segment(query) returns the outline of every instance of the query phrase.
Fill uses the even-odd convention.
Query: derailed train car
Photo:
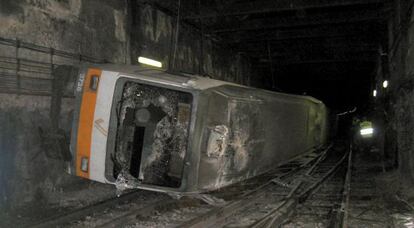
[[[328,131],[328,112],[323,103],[311,97],[277,93],[197,76],[182,76],[170,74],[162,71],[123,66],[104,65],[84,69],[80,72],[75,91],[76,97],[76,107],[71,139],[72,160],[70,173],[99,182],[116,184],[119,186],[163,191],[182,192],[203,192],[213,190],[259,175],[292,158],[326,143]]]

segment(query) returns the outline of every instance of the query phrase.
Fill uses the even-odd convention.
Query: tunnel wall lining
[[[133,63],[139,55],[145,55],[167,62],[172,48],[171,44],[176,18],[152,6],[138,6],[137,15],[139,23],[132,23],[129,16],[126,1],[106,0],[18,0],[16,1],[3,1],[0,10],[0,37],[37,45],[44,50],[53,51],[58,50],[73,54],[73,58],[62,58],[54,55],[51,63],[51,54],[9,46],[0,45],[0,56],[17,61],[17,58],[39,61],[46,68],[63,64],[75,65],[89,61],[85,58],[81,59],[80,55],[115,63]],[[58,187],[73,182],[83,182],[64,175],[65,166],[62,161],[48,158],[42,148],[41,136],[38,129],[42,127],[46,132],[51,129],[51,100],[53,77],[53,70],[51,69],[44,74],[47,80],[33,80],[27,81],[31,87],[43,90],[41,94],[30,91],[14,91],[12,95],[6,93],[0,94],[0,125],[9,131],[0,134],[0,160],[8,163],[0,168],[0,206],[15,207],[31,202],[49,201],[53,192],[60,191]],[[250,81],[242,79],[250,75],[250,66],[248,60],[227,50],[207,38],[200,39],[201,35],[190,27],[183,24],[182,33],[179,37],[175,70],[190,73],[201,73],[206,76],[216,75],[223,80],[246,83]],[[63,93],[63,98],[58,117],[58,126],[66,135],[70,135],[70,124],[65,123],[72,118],[74,99]],[[11,73],[16,78],[16,71],[6,72],[1,69],[0,73]],[[61,86],[71,87],[70,81]],[[159,56],[149,56],[154,53],[160,53]],[[205,57],[200,59],[200,53],[204,53]],[[130,30],[136,31],[130,36]],[[26,76],[35,76],[31,72]]]
[[[383,136],[382,136],[385,160],[385,167],[392,168],[398,167],[401,179],[401,187],[404,189],[414,185],[414,143],[412,139],[414,136],[414,82],[414,24],[413,4],[408,1],[398,0],[394,0],[392,6],[393,13],[388,22],[388,47],[382,47],[388,54],[378,59],[377,70],[375,81],[379,95],[379,97],[376,101],[376,107],[375,111],[380,123],[379,130]],[[383,80],[387,80],[391,83],[387,89],[382,88],[382,84]]]

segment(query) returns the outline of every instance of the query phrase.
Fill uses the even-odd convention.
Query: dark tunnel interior
[[[414,0],[0,0],[0,227],[322,227],[414,227],[414,42]]]

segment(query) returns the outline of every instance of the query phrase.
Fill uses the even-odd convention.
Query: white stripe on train
[[[94,124],[93,128],[92,133],[91,151],[89,160],[90,164],[89,171],[90,169],[89,178],[101,182],[107,182],[105,176],[105,166],[106,154],[107,140],[111,110],[115,87],[117,79],[120,77],[118,72],[103,71],[100,80],[98,87],[98,91],[94,116]]]

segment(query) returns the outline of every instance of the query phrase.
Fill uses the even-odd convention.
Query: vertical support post
[[[272,59],[270,45],[269,41],[267,41],[268,56],[269,60],[270,67],[271,79],[272,85],[272,89],[275,89],[275,81],[274,72]]]
[[[174,45],[173,47],[174,49],[172,59],[172,68],[175,72],[176,65],[175,67],[176,58],[176,55],[178,43],[179,36],[180,18],[181,4],[181,0],[178,0],[178,8],[176,24],[175,35]]]
[[[20,44],[20,40],[16,39],[16,47],[15,51],[16,67],[16,80],[17,92],[20,93],[21,91],[21,79],[19,71],[20,71],[20,65],[19,52]]]
[[[200,44],[199,59],[199,73],[200,75],[204,75],[204,28],[201,17],[199,20],[200,26],[200,41],[199,46]],[[198,15],[202,14],[201,13],[201,0],[198,0]]]

